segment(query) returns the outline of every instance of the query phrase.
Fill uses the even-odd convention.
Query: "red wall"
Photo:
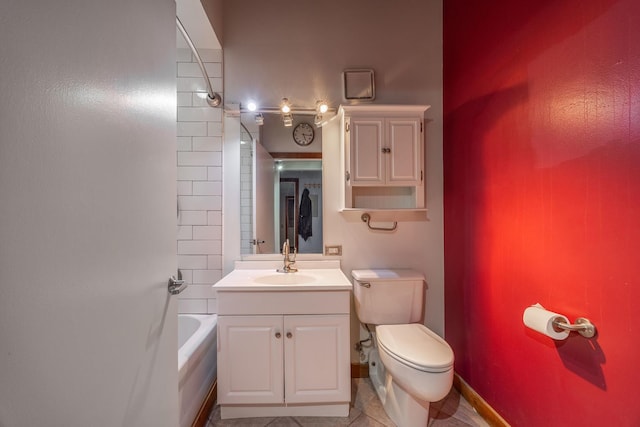
[[[444,156],[446,337],[456,352],[456,371],[513,426],[640,426],[640,407],[636,393],[640,377],[640,319],[633,315],[640,312],[640,0],[555,0],[470,2],[466,0],[445,0],[444,5]],[[571,319],[588,316],[598,329],[598,337],[589,340],[573,333],[568,340],[556,342],[522,326],[523,309],[536,302]]]

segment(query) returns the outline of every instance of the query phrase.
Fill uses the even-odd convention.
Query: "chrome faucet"
[[[292,260],[291,258],[289,241],[287,238],[283,245],[282,251],[284,258],[284,265],[282,269],[278,272],[291,273],[299,271],[295,266],[295,262],[297,253],[297,248],[294,249],[293,258]]]

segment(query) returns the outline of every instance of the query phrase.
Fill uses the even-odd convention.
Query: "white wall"
[[[342,102],[342,71],[348,68],[372,68],[376,72],[376,103],[398,104],[407,103],[433,105],[432,114],[438,114],[442,88],[442,0],[326,0],[320,3],[295,0],[234,0],[223,2],[223,46],[225,57],[225,89],[228,101],[245,102],[251,98],[264,105],[278,106],[282,97],[287,97],[293,105],[314,107],[317,99],[327,99],[334,108]]]
[[[241,254],[252,254],[255,246],[250,242],[253,238],[253,180],[253,152],[252,148],[253,144],[250,137],[247,136],[243,129],[243,135],[240,150],[240,216],[241,238]]]
[[[176,300],[167,293],[168,277],[176,271],[175,136],[176,119],[175,58],[175,4],[173,0],[110,1],[66,0],[62,2],[0,2],[0,208],[0,425],[4,427],[37,426],[174,426],[178,425],[176,334]]]
[[[376,79],[376,104],[421,104],[432,105],[426,114],[426,204],[429,211],[427,221],[399,223],[397,232],[388,234],[370,232],[360,220],[348,221],[339,211],[342,202],[341,189],[344,184],[341,172],[338,130],[331,126],[323,127],[323,152],[325,220],[325,244],[343,244],[342,267],[348,275],[352,269],[378,267],[407,267],[422,271],[427,278],[426,311],[425,324],[441,335],[444,334],[444,264],[442,177],[442,0],[405,0],[399,1],[374,0],[328,1],[303,7],[295,0],[236,0],[223,3],[224,19],[225,89],[228,102],[245,102],[250,97],[264,103],[278,104],[281,97],[287,97],[295,104],[313,106],[316,99],[325,98],[336,108],[342,101],[341,73],[345,68],[374,68]]]
[[[217,313],[215,294],[211,286],[222,277],[222,108],[211,108],[201,95],[206,93],[206,84],[196,60],[188,48],[178,48],[177,53],[177,87],[178,91],[177,126],[177,188],[179,208],[177,240],[178,267],[184,280],[190,285],[179,296],[179,313]],[[214,91],[222,92],[222,51],[218,49],[202,49],[196,46],[207,71]]]

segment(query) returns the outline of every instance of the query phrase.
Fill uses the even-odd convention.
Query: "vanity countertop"
[[[282,262],[272,261],[241,261],[236,263],[236,268],[224,277],[213,286],[216,291],[306,291],[351,290],[352,284],[339,267],[339,262],[329,261],[298,261],[295,266],[300,270],[293,273],[281,273],[276,270],[282,267]]]

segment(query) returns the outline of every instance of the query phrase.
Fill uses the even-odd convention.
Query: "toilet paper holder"
[[[573,331],[577,332],[583,336],[587,338],[591,338],[595,336],[596,330],[595,326],[586,318],[582,317],[576,318],[575,324],[569,324],[562,321],[562,319],[557,319],[553,321],[553,326],[559,333],[561,329],[562,330]]]

